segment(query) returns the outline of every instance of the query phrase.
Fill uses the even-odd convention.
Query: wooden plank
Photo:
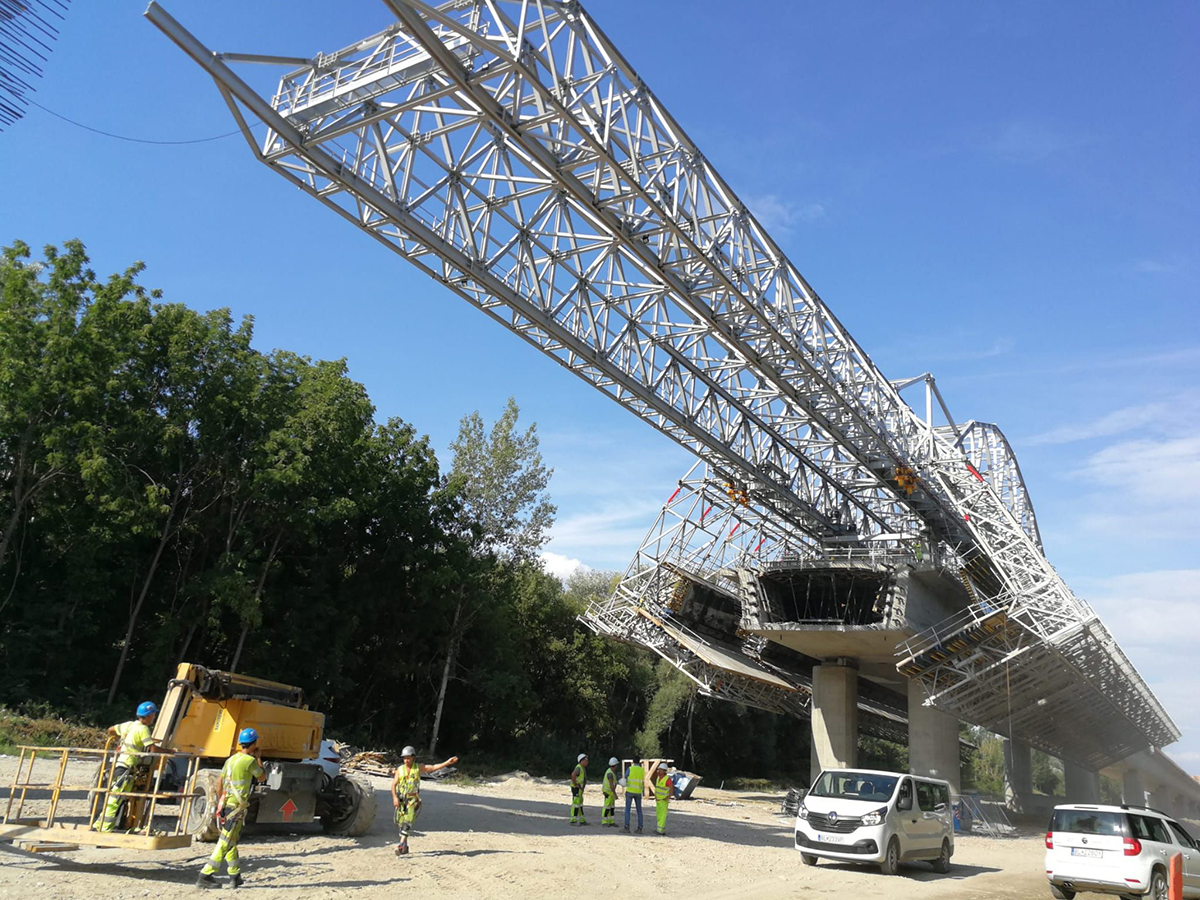
[[[110,847],[141,850],[175,849],[191,846],[192,835],[151,835],[95,832],[85,826],[75,825],[56,825],[48,828],[29,825],[0,825],[0,841],[15,841],[19,840],[59,842],[98,847]]]
[[[63,852],[74,851],[80,849],[79,845],[59,842],[41,841],[18,841],[17,845],[21,850],[32,853],[55,852]]]

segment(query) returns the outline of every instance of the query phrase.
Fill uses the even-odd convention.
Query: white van
[[[949,872],[954,846],[950,785],[944,780],[877,770],[842,769],[822,771],[799,807],[795,831],[795,845],[805,865],[816,865],[819,858],[880,865],[883,874],[895,874],[902,862],[928,860],[939,873]]]

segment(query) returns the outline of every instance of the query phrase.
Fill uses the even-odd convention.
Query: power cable
[[[129,142],[154,145],[183,145],[204,143],[223,139],[240,133],[240,129],[203,138],[187,140],[157,140],[137,138],[118,134],[89,126],[54,111],[38,103],[30,98],[25,98],[28,102],[55,117],[75,126],[94,133],[116,139]],[[256,127],[262,122],[255,122],[250,128]]]

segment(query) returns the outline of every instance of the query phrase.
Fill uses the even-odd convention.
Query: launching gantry
[[[928,376],[896,384],[887,380],[581,5],[549,0],[461,0],[436,6],[413,0],[385,0],[389,27],[341,51],[306,58],[212,53],[154,2],[146,16],[209,74],[258,160],[692,452],[700,461],[668,504],[612,598],[589,609],[585,620],[599,632],[650,647],[689,674],[706,693],[813,718],[820,762],[851,761],[858,727],[893,739],[916,731],[941,743],[935,765],[913,746],[914,768],[944,769],[963,718],[1096,770],[1135,751],[1171,743],[1180,733],[1089,606],[1071,592],[1046,559],[1018,467],[998,428],[980,423],[955,424]],[[248,63],[283,67],[275,92],[261,95],[233,69]],[[912,409],[900,392],[924,382],[926,416]],[[261,142],[250,131],[257,119],[267,126]],[[935,396],[946,422],[934,425]]]

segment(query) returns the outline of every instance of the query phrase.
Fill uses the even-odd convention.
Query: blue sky
[[[1200,773],[1200,722],[1192,643],[1200,632],[1200,524],[1200,330],[1196,305],[1200,275],[1200,70],[1194,62],[1200,7],[1192,3],[858,3],[593,0],[587,8],[890,378],[933,371],[956,418],[998,422],[1017,449],[1051,559],[1075,590],[1094,604],[1186,733],[1169,752]],[[446,448],[462,415],[476,409],[493,419],[511,394],[539,428],[560,516],[550,548],[558,564],[620,569],[691,459],[686,453],[257,164],[237,137],[179,148],[131,144],[89,134],[35,109],[0,136],[0,243],[19,237],[35,246],[82,237],[100,273],[147,261],[146,282],[197,308],[225,306],[256,317],[258,345],[347,359],[384,416],[401,415]],[[75,3],[34,99],[58,112],[104,130],[165,141],[204,137],[232,128],[225,106],[200,70],[141,19],[142,0]],[[372,0],[307,1],[166,0],[167,8],[214,49],[304,56],[337,49],[389,24],[388,12]]]

